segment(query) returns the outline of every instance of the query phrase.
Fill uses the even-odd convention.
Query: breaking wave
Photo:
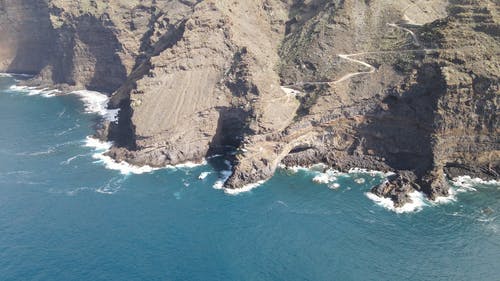
[[[29,96],[37,96],[37,95],[49,98],[61,93],[59,90],[46,88],[42,88],[25,86],[11,85],[10,90],[26,94]]]
[[[104,154],[111,148],[112,144],[111,142],[102,141],[92,137],[87,137],[85,141],[85,146],[92,148],[96,151],[92,156],[98,163],[102,163],[106,168],[112,170],[116,170],[125,175],[132,174],[138,174],[149,173],[159,169],[148,166],[135,166],[123,161],[119,162]]]
[[[148,165],[140,166],[134,165],[124,161],[119,162],[112,158],[106,155],[106,154],[112,146],[112,142],[108,142],[102,141],[93,137],[87,137],[85,141],[85,146],[88,147],[93,148],[95,152],[92,157],[98,161],[95,162],[103,164],[105,168],[118,171],[123,175],[151,173],[152,172],[163,169],[171,169],[192,168],[205,165],[207,163],[204,161],[201,163],[186,162],[186,163],[175,165],[167,165],[163,167],[152,167]]]
[[[260,186],[266,182],[264,181],[258,181],[258,182],[246,185],[240,188],[234,189],[224,188],[224,192],[227,194],[232,195],[237,195],[239,194],[248,192]]]
[[[101,115],[104,119],[110,122],[118,122],[118,117],[119,109],[109,109],[107,108],[109,97],[106,95],[99,92],[84,90],[77,91],[73,91],[68,94],[73,94],[79,96],[80,100],[84,102],[85,111],[88,113],[93,113]]]
[[[424,206],[428,205],[425,198],[424,194],[417,191],[415,191],[409,194],[412,201],[412,203],[408,203],[400,207],[394,207],[394,203],[391,199],[378,196],[370,192],[364,193],[368,198],[373,201],[378,205],[388,210],[393,211],[400,214],[403,213],[409,213],[418,212],[422,210]]]
[[[232,174],[232,171],[233,167],[230,161],[226,160],[225,159],[224,164],[226,167],[226,169],[221,171],[220,174],[219,179],[213,184],[213,188],[216,189],[224,189],[224,184],[229,178]]]
[[[454,178],[451,182],[452,186],[450,187],[448,196],[441,196],[434,199],[436,200],[430,200],[425,197],[423,193],[416,191],[410,194],[410,196],[413,202],[405,204],[405,205],[399,208],[395,208],[393,202],[388,198],[380,197],[370,192],[366,192],[366,196],[380,206],[397,213],[405,213],[421,211],[425,206],[433,206],[452,203],[458,201],[457,195],[460,193],[469,192],[476,192],[478,186],[491,187],[495,187],[500,189],[500,182],[495,180],[483,180],[479,178],[472,178],[469,176],[461,176]]]

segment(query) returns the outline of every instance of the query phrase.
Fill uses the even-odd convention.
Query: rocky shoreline
[[[387,182],[371,190],[379,197],[390,198],[397,207],[411,202],[411,192],[418,191],[433,199],[450,194],[448,180],[460,175],[489,179],[499,179],[500,148],[498,112],[500,80],[498,8],[492,0],[422,1],[292,1],[265,0],[253,1],[132,1],[112,3],[105,1],[82,1],[75,3],[59,0],[13,1],[7,0],[0,4],[0,36],[7,39],[0,43],[0,71],[33,73],[35,77],[25,83],[31,86],[57,85],[62,90],[86,89],[110,93],[109,109],[119,109],[118,122],[108,122],[98,127],[97,138],[115,143],[106,156],[138,166],[161,167],[189,162],[199,162],[215,154],[227,154],[234,170],[224,185],[229,189],[236,189],[269,179],[279,166],[308,166],[321,163],[340,171],[359,168],[395,173]]]

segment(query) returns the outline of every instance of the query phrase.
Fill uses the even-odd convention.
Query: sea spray
[[[176,165],[166,165],[162,167],[152,167],[148,165],[139,166],[131,164],[125,161],[117,161],[111,157],[106,155],[106,154],[112,146],[112,142],[107,142],[88,136],[85,141],[85,146],[88,147],[93,148],[96,152],[91,156],[95,159],[99,161],[96,162],[103,164],[105,168],[118,171],[122,174],[126,175],[133,174],[139,174],[150,173],[158,170],[165,169],[171,169],[192,168],[200,166],[206,165],[206,162],[204,161],[200,163],[188,162]]]
[[[410,193],[409,195],[412,202],[411,203],[407,203],[400,207],[395,207],[393,201],[389,198],[381,197],[374,194],[370,192],[366,192],[365,194],[369,199],[373,201],[378,205],[388,210],[395,212],[399,214],[404,213],[410,213],[422,211],[423,207],[427,205],[424,194],[415,190],[414,192]]]
[[[85,112],[92,114],[97,114],[103,117],[105,121],[113,122],[117,122],[118,120],[119,109],[107,109],[109,98],[107,95],[99,92],[86,90],[78,90],[67,93],[69,95],[76,95],[84,104]],[[24,86],[12,85],[9,90],[13,91],[26,94],[29,96],[40,96],[50,98],[58,95],[62,95],[61,91],[56,89],[42,88],[36,87]]]
[[[48,98],[53,97],[62,92],[56,89],[43,88],[24,86],[13,85],[9,88],[12,92],[13,91],[25,94],[29,96],[40,96]]]
[[[210,175],[210,172],[202,172],[198,177],[199,180],[205,180],[203,179],[207,178],[208,175]]]
[[[109,109],[107,108],[109,97],[106,95],[98,92],[85,90],[81,90],[77,91],[73,91],[68,94],[73,94],[78,96],[84,103],[85,111],[88,113],[93,113],[101,115],[104,119],[110,122],[117,122],[118,120],[119,109]]]
[[[226,188],[224,189],[224,193],[231,195],[236,195],[248,192],[260,186],[266,182],[263,179],[262,181],[258,181],[258,182],[246,185],[240,188],[232,189]]]
[[[101,163],[108,169],[112,170],[116,170],[125,175],[132,174],[138,174],[149,173],[159,169],[148,166],[135,166],[123,161],[122,162],[118,162],[114,159],[104,154],[108,152],[112,145],[112,143],[99,140],[95,138],[91,137],[87,137],[85,142],[85,146],[92,148],[96,151],[92,156],[94,159],[98,160],[97,162]]]
[[[216,189],[222,189],[224,188],[224,184],[229,178],[232,174],[232,171],[233,167],[230,161],[226,160],[224,162],[226,169],[221,171],[219,179],[213,184],[213,188]]]
[[[427,199],[422,192],[415,191],[409,195],[413,203],[408,203],[401,207],[395,208],[392,200],[388,198],[380,197],[370,192],[366,192],[366,196],[380,206],[397,213],[405,213],[421,211],[425,206],[433,206],[453,203],[458,201],[457,197],[459,193],[472,192],[476,192],[478,186],[493,187],[500,188],[500,182],[493,180],[483,180],[479,178],[472,178],[469,176],[462,176],[454,178],[451,182],[452,185],[449,189],[448,196],[441,196],[437,197],[433,200]]]
[[[458,187],[457,191],[459,192],[466,191],[476,191],[477,189],[473,187],[475,186],[481,185],[488,186],[493,186],[500,187],[500,181],[496,180],[483,180],[479,178],[472,178],[469,176],[461,176],[453,178],[452,183],[454,185]]]

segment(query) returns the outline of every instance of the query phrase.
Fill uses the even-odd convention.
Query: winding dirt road
[[[325,84],[334,85],[343,82],[357,76],[361,75],[374,73],[377,70],[376,67],[364,61],[352,58],[353,57],[372,54],[395,54],[409,52],[434,52],[439,50],[437,49],[407,49],[409,50],[385,51],[373,51],[356,53],[348,54],[338,54],[337,56],[348,61],[359,64],[367,68],[367,70],[363,71],[355,72],[347,74],[340,78],[336,80],[330,81],[315,81],[301,82],[288,85],[281,86],[281,87],[285,93],[295,93],[298,91],[291,88],[292,87],[302,86],[309,85],[327,85]],[[416,46],[422,46],[416,34],[412,30],[398,25],[394,23],[387,23],[388,26],[395,28],[400,29],[410,34]]]

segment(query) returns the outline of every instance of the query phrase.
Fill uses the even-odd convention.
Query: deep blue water
[[[500,280],[500,190],[496,187],[479,186],[476,192],[459,193],[457,202],[441,205],[424,207],[421,212],[397,214],[375,204],[365,196],[371,185],[383,179],[366,175],[339,176],[340,189],[336,190],[312,182],[313,173],[304,171],[293,174],[283,170],[264,185],[247,193],[233,196],[212,188],[219,175],[210,165],[191,168],[161,170],[142,175],[123,175],[116,171],[106,169],[91,156],[96,152],[84,144],[99,116],[85,113],[83,103],[74,95],[48,98],[7,90],[14,81],[10,78],[0,78],[0,164],[0,280],[327,280]],[[205,171],[212,172],[205,180],[199,180],[198,176]],[[357,184],[353,179],[364,177],[367,183]]]

